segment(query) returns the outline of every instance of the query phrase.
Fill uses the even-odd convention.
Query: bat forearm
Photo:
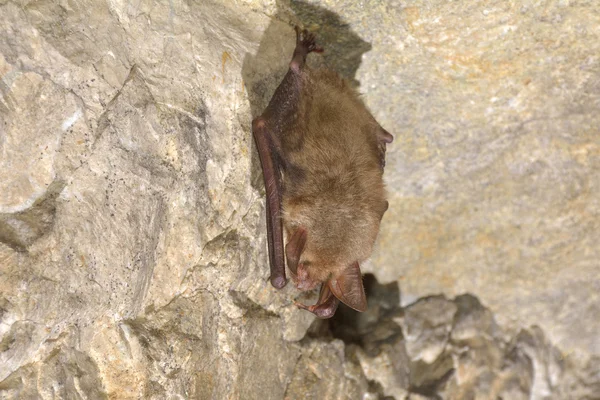
[[[253,121],[253,134],[260,158],[262,168],[267,200],[266,203],[267,225],[268,248],[271,274],[270,279],[273,286],[277,288],[282,288],[286,284],[282,225],[281,212],[281,193],[280,172],[278,164],[275,161],[269,133],[265,119],[260,117]]]

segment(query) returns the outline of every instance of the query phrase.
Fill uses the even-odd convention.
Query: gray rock
[[[522,330],[512,338],[499,327],[490,311],[471,295],[464,295],[451,300],[440,297],[425,298],[405,308],[396,307],[381,315],[379,319],[364,330],[358,345],[352,344],[348,347],[349,354],[355,354],[366,376],[381,386],[380,394],[403,399],[421,398],[436,399],[510,399],[593,398],[597,385],[597,374],[591,364],[581,369],[563,357],[559,350],[550,343],[540,328],[535,326]],[[344,318],[337,328],[338,332],[345,328],[351,330],[357,325],[356,320]],[[382,335],[380,330],[384,325],[388,334]],[[341,318],[338,314],[333,321]]]
[[[418,2],[328,0],[324,1],[128,2],[0,1],[0,358],[0,398],[322,398],[482,398],[489,393],[506,398],[592,398],[600,392],[599,291],[599,204],[600,9],[592,2]],[[379,121],[396,136],[388,151],[386,175],[391,200],[375,256],[362,267],[388,286],[369,277],[369,311],[359,316],[341,308],[335,321],[319,322],[293,305],[293,300],[312,301],[316,294],[301,295],[290,285],[278,292],[268,284],[262,178],[250,131],[250,120],[263,109],[285,71],[294,44],[293,23],[301,23],[318,32],[326,53],[309,58],[313,66],[329,65],[355,84]]]

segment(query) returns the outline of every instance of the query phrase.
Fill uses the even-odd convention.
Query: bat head
[[[297,288],[304,291],[311,290],[321,285],[323,295],[314,309],[308,309],[312,312],[321,310],[320,304],[338,305],[337,300],[358,311],[366,311],[367,305],[359,263],[370,257],[379,228],[381,217],[387,207],[382,187],[380,191],[374,190],[374,199],[369,199],[370,191],[366,196],[366,201],[360,195],[354,196],[361,201],[352,202],[345,196],[340,199],[329,196],[317,196],[317,200],[293,199],[285,201],[284,224],[288,239],[285,248],[287,264]]]
[[[311,268],[311,264],[301,263],[296,268],[295,279],[297,288],[301,290],[312,290],[320,284],[326,285],[335,297],[348,306],[358,311],[362,312],[367,309],[367,302],[360,269],[358,262],[354,262],[346,266],[331,269],[329,268]],[[323,274],[324,270],[329,272],[324,278]]]

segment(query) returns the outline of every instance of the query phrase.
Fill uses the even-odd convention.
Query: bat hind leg
[[[305,63],[307,55],[311,52],[323,52],[322,48],[316,44],[316,39],[314,34],[306,30],[307,29],[302,30],[297,26],[295,27],[296,35],[296,47],[291,61],[289,66],[292,71],[299,73]]]

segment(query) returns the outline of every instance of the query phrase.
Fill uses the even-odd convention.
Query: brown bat
[[[263,172],[267,199],[267,232],[272,285],[279,289],[286,285],[283,238],[284,228],[288,239],[285,249],[287,264],[298,289],[307,291],[322,283],[318,303],[311,306],[295,303],[321,318],[333,317],[340,300],[357,311],[366,311],[367,305],[359,264],[370,256],[379,229],[380,221],[388,206],[382,177],[385,160],[386,143],[392,143],[393,137],[377,123],[353,89],[336,73],[325,69],[312,70],[304,63],[309,52],[323,52],[316,44],[314,35],[296,27],[296,46],[288,71],[263,114],[252,122],[253,135],[257,146]]]

